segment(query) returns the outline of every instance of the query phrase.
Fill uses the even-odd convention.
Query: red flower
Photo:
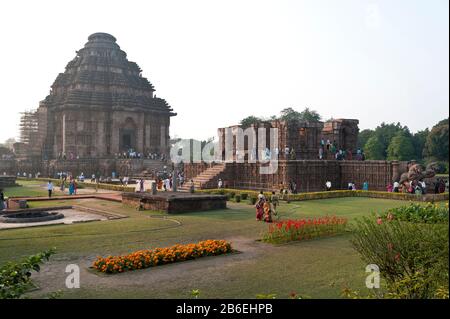
[[[381,217],[378,217],[377,220],[377,224],[380,225],[382,224],[382,220]]]

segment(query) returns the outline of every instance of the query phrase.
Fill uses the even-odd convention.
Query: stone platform
[[[160,211],[164,211],[168,213],[179,213],[195,211],[204,211],[218,209],[226,209],[226,196],[222,195],[196,194],[177,192],[160,192],[155,195],[148,193],[128,193],[124,192],[122,195],[122,203],[126,205],[134,207],[138,209]]]
[[[17,186],[16,182],[16,178],[15,176],[1,175],[0,176],[0,188],[10,187],[15,186]]]

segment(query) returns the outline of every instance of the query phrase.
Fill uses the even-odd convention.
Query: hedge
[[[334,198],[351,197],[361,197],[376,198],[411,201],[422,201],[426,202],[435,201],[443,201],[449,199],[449,193],[418,195],[405,193],[385,192],[381,191],[345,190],[337,190],[335,191],[311,192],[306,193],[292,194],[285,195],[277,193],[280,200],[295,201],[310,200]],[[234,193],[237,195],[247,194],[246,197],[257,197],[260,192],[249,190],[227,189],[205,189],[201,190],[197,190],[196,193],[225,194]],[[264,192],[264,195],[269,199],[271,195],[271,192]]]

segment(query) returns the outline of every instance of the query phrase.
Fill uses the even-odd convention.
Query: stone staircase
[[[194,184],[195,189],[216,188],[220,174],[224,172],[227,164],[221,163],[215,163],[212,167],[208,168],[197,176],[193,178]],[[178,188],[181,191],[189,191],[190,185],[190,179],[186,179],[186,180],[183,186]]]

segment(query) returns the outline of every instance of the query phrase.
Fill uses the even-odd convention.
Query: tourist
[[[285,149],[285,159],[287,160],[289,158],[290,150],[288,146],[286,146]]]
[[[296,160],[296,153],[294,148],[292,148],[290,152],[290,159],[292,160]]]
[[[351,190],[354,191],[356,191],[356,185],[353,181],[352,183],[352,187]]]
[[[263,193],[263,191],[262,190],[258,196],[258,199],[256,205],[255,204],[256,210],[256,219],[257,221],[261,221],[263,217],[264,213],[264,209],[265,197]]]
[[[435,182],[434,189],[434,193],[436,194],[440,193],[439,192],[440,179],[439,179]]]
[[[218,187],[219,189],[223,187],[223,183],[221,179],[219,177],[218,183]]]
[[[4,195],[3,189],[0,188],[0,211],[4,210],[6,208]]]
[[[170,180],[167,176],[165,180],[164,178],[164,190],[167,191],[170,189]]]
[[[139,188],[140,192],[144,192],[144,179],[141,179],[139,183]]]
[[[270,207],[270,205],[268,201],[265,201],[263,205],[264,216],[263,217],[264,221],[268,223],[272,223],[272,213]]]
[[[63,192],[65,191],[65,184],[64,180],[61,179],[60,182],[61,183],[60,186],[60,191]]]
[[[323,151],[324,153],[323,147],[320,147],[319,150],[319,159],[322,160],[323,158]]]
[[[426,189],[427,185],[426,185],[425,181],[421,180],[423,181],[419,181],[419,184],[421,188],[422,194],[426,194]]]
[[[331,143],[329,139],[327,139],[326,146],[327,151],[329,151],[331,146]]]
[[[323,138],[322,138],[320,142],[321,147],[323,148],[325,146],[325,142]]]
[[[96,175],[94,174],[92,174],[91,179],[91,183],[94,183],[96,178]]]
[[[389,192],[393,192],[393,184],[391,183],[389,183],[386,189],[388,193]]]
[[[369,190],[369,184],[366,180],[363,184],[362,190],[367,191]]]
[[[351,182],[348,183],[348,188],[346,189],[351,190],[353,189],[353,183]]]
[[[190,182],[190,193],[194,193],[195,191],[195,185],[193,179],[191,179]]]
[[[294,180],[292,183],[292,192],[293,194],[297,194],[297,185]]]
[[[272,191],[272,194],[270,198],[271,209],[273,216],[279,217],[278,216],[277,211],[277,207],[279,204],[279,199],[275,192],[276,191]]]
[[[50,198],[51,198],[53,189],[53,184],[51,180],[49,180],[47,184],[48,196]]]
[[[443,180],[444,179],[441,179],[439,185],[439,193],[444,193],[445,191],[445,184]]]
[[[73,187],[74,195],[77,195],[77,186],[78,186],[76,181],[74,178],[73,183]]]
[[[393,185],[393,192],[394,192],[398,193],[399,191],[399,182],[395,181]]]
[[[331,187],[332,187],[331,181],[327,180],[329,181],[326,181],[326,191],[331,191]]]
[[[70,180],[69,185],[69,195],[73,195],[75,190],[73,189],[75,188],[74,185],[74,181],[72,180]]]

